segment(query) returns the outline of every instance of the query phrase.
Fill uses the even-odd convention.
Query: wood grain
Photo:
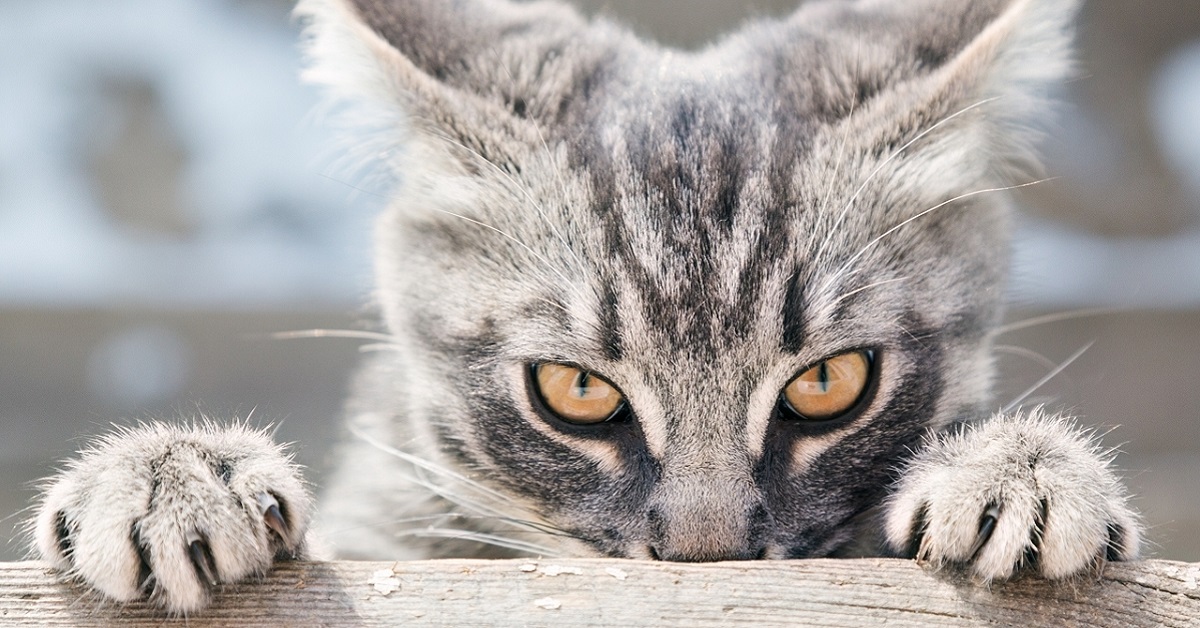
[[[259,581],[219,587],[209,610],[186,618],[169,618],[142,602],[119,605],[103,601],[74,584],[61,582],[54,570],[39,562],[0,563],[0,626],[270,626],[393,625],[416,626],[727,626],[760,625],[819,626],[1097,626],[1126,628],[1144,626],[1200,626],[1200,563],[1161,561],[1109,564],[1100,575],[1063,582],[1050,582],[1030,577],[988,587],[974,585],[951,573],[933,573],[910,561],[883,559],[776,561],[688,564],[599,559],[548,560],[282,563]]]

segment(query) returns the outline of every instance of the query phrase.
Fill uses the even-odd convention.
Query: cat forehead
[[[909,160],[875,148],[871,112],[847,110],[838,119],[827,112],[810,119],[783,109],[769,96],[736,98],[738,80],[727,77],[716,81],[676,74],[636,105],[599,98],[597,115],[523,148],[527,161],[511,173],[494,166],[479,168],[472,178],[492,180],[489,194],[469,198],[438,220],[455,236],[444,240],[453,264],[466,265],[465,255],[477,250],[492,265],[499,243],[512,251],[491,286],[523,284],[539,303],[549,299],[555,307],[522,310],[541,314],[531,327],[533,337],[555,339],[566,355],[609,353],[616,337],[646,338],[641,356],[653,356],[665,349],[710,360],[715,352],[743,351],[749,356],[767,356],[782,347],[795,352],[807,344],[827,349],[875,341],[896,328],[913,304],[911,297],[884,284],[856,297],[851,291],[941,257],[990,255],[992,247],[980,247],[973,238],[955,238],[940,220],[918,222],[915,229],[937,224],[942,233],[913,250],[907,233],[870,246],[871,240],[937,200],[894,184],[893,173]]]
[[[385,132],[374,134],[384,153],[410,155],[390,165],[401,174],[392,212],[403,219],[384,223],[413,249],[392,251],[395,285],[410,285],[413,254],[462,290],[439,292],[431,302],[463,293],[481,309],[536,293],[581,319],[637,301],[640,317],[676,320],[680,346],[701,322],[717,331],[735,329],[731,316],[757,322],[767,303],[827,321],[854,304],[907,303],[921,293],[931,297],[925,311],[969,305],[971,293],[1002,266],[994,239],[981,238],[997,221],[979,192],[1003,186],[997,173],[1029,148],[1022,116],[1042,103],[1043,86],[1065,72],[1066,27],[1074,0],[928,0],[807,3],[787,20],[758,23],[703,51],[685,54],[655,46],[606,21],[589,22],[557,2],[517,3],[488,0],[304,0],[312,25],[310,77],[363,102]],[[572,284],[586,284],[586,298],[563,303]],[[855,314],[895,308],[859,307]]]

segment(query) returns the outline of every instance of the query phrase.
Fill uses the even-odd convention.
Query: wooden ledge
[[[689,564],[600,559],[555,560],[450,560],[407,562],[301,562],[280,564],[261,580],[219,588],[212,608],[191,617],[170,619],[142,603],[119,605],[103,602],[76,585],[61,583],[53,570],[38,562],[0,563],[0,626],[216,626],[241,625],[270,627],[343,625],[390,626],[688,626],[778,625],[801,626],[1082,626],[1200,626],[1200,563],[1153,561],[1109,564],[1102,575],[1056,583],[1030,578],[982,588],[948,574],[933,574],[910,561],[883,559],[776,561]]]

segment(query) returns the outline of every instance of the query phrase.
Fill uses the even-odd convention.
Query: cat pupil
[[[590,373],[581,371],[577,374],[572,391],[575,396],[580,399],[586,398],[589,383],[591,378]]]

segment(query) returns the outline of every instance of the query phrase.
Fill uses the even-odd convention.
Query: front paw
[[[1130,560],[1138,556],[1141,534],[1139,520],[1128,506],[1124,487],[1110,467],[1110,459],[1089,436],[1079,431],[1069,420],[1036,409],[1025,414],[997,416],[987,422],[938,437],[927,444],[905,470],[886,511],[885,534],[893,549],[939,566],[958,565],[982,582],[1009,578],[1022,569],[1031,569],[1048,578],[1061,578],[1080,573],[1107,560]]]
[[[276,557],[301,556],[305,550],[304,538],[312,503],[294,464],[266,433],[240,425],[225,427],[210,424],[183,426],[154,423],[117,431],[99,440],[48,482],[32,526],[33,538],[42,557],[110,599],[125,601],[146,597],[173,613],[196,611],[208,603],[213,586],[265,571]]]

